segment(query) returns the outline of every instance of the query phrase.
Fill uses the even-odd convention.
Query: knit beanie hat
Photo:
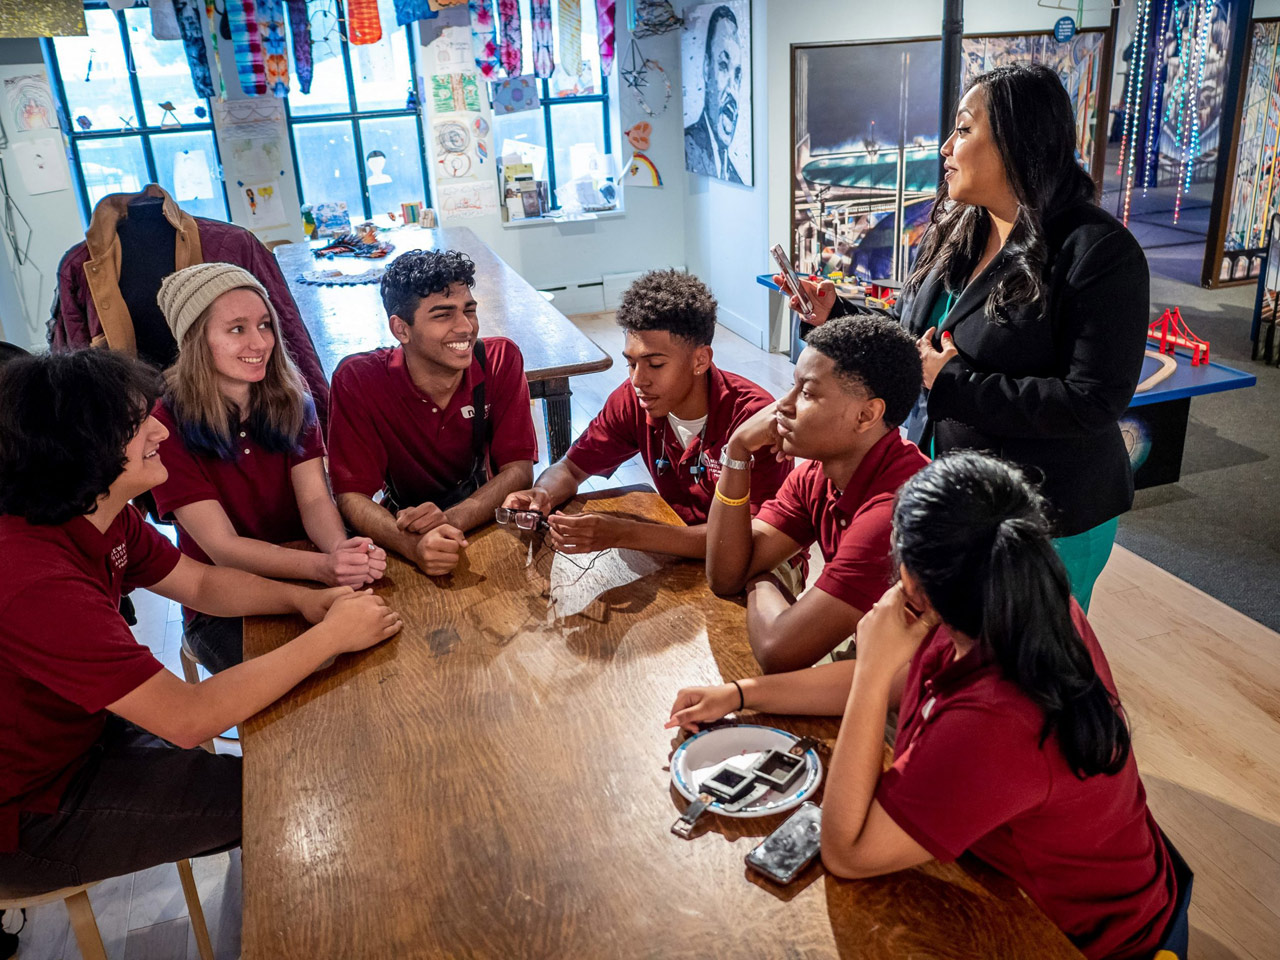
[[[259,294],[266,304],[274,326],[279,329],[278,316],[266,290],[257,278],[242,267],[230,263],[213,262],[193,265],[168,275],[162,282],[157,297],[157,302],[180,349],[186,333],[204,311],[222,294],[238,288],[250,288]]]

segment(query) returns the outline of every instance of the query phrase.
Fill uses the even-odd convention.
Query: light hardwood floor
[[[1280,956],[1280,636],[1127,551],[1117,548],[1097,585],[1090,617],[1107,653],[1133,727],[1135,748],[1155,817],[1196,872],[1192,912],[1191,957],[1197,960],[1274,960]],[[175,868],[167,865],[99,885],[90,893],[110,960],[195,960],[196,954]],[[232,960],[239,955],[240,867],[238,852],[193,862],[218,960]],[[579,433],[625,375],[620,334],[610,313],[574,317],[579,326],[616,359],[612,370],[573,379],[573,427]],[[785,357],[767,354],[721,327],[714,346],[719,365],[752,378],[776,394],[789,386],[793,369]],[[63,906],[55,904],[33,910],[18,956],[23,960],[72,960],[79,957]],[[180,675],[177,656],[182,627],[177,606],[143,592],[138,597],[140,623],[134,632]],[[633,459],[608,480],[591,481],[598,488],[648,481],[644,467]],[[539,410],[535,419],[542,451],[546,441]]]

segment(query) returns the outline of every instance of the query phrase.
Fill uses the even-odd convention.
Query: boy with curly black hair
[[[523,358],[516,344],[505,338],[480,338],[474,287],[476,265],[461,252],[412,250],[399,256],[387,268],[380,284],[391,332],[400,345],[348,356],[339,364],[332,377],[328,442],[332,484],[340,511],[354,530],[411,561],[430,576],[452,571],[467,543],[464,532],[489,521],[508,493],[529,486],[537,451]]]
[[[379,598],[344,587],[312,590],[184,557],[129,502],[168,478],[159,448],[169,431],[149,413],[160,391],[159,375],[147,365],[113,351],[86,349],[77,352],[14,359],[0,373],[0,704],[0,900],[95,881],[236,846],[241,834],[241,774],[239,757],[214,755],[197,746],[263,709],[335,655],[372,646],[399,630],[399,617]],[[141,587],[205,613],[228,617],[296,612],[317,625],[269,654],[232,667],[195,686],[173,675],[134,637],[118,609],[122,592]]]
[[[914,339],[888,318],[840,317],[813,330],[796,365],[792,390],[739,428],[727,444],[728,456],[739,461],[770,461],[776,456],[806,459],[753,518],[741,505],[756,486],[752,468],[723,471],[708,523],[707,577],[713,590],[723,595],[748,590],[748,639],[764,672],[780,672],[812,665],[853,634],[859,621],[894,579],[889,547],[893,504],[897,489],[929,461],[898,429],[911,410],[921,389],[922,369]],[[768,571],[817,542],[826,565],[812,588],[797,600]]]
[[[624,332],[629,379],[610,395],[601,411],[560,461],[544,472],[533,487],[508,496],[506,506],[550,515],[550,540],[557,549],[570,553],[621,547],[699,558],[706,555],[706,521],[726,442],[736,428],[773,400],[765,390],[744,377],[717,368],[711,359],[717,304],[707,287],[693,275],[675,270],[656,270],[636,280],[624,294],[615,319]],[[567,516],[551,510],[573,496],[589,475],[607,476],[639,452],[659,493],[687,525],[681,529],[597,513]],[[791,468],[789,462],[761,463],[750,503],[753,511],[776,491]]]

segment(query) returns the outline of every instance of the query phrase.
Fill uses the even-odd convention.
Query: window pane
[[[611,175],[609,164],[604,155],[603,120],[603,105],[599,103],[566,103],[550,107],[556,171],[557,189],[572,180],[586,177],[600,179]]]
[[[397,26],[394,0],[379,0],[379,10],[383,36],[377,44],[353,45],[349,47],[356,93],[357,110],[380,110],[405,109],[410,89],[411,79],[407,33],[409,28]]]
[[[600,93],[599,69],[598,30],[594,6],[589,3],[583,3],[581,21],[581,71],[575,75],[569,74],[560,60],[559,40],[560,36],[559,19],[559,3],[552,5],[556,46],[555,50],[556,68],[548,82],[551,97],[591,95]],[[626,47],[617,50],[617,57],[625,55]]]
[[[416,120],[412,116],[362,120],[360,130],[366,157],[366,173],[372,213],[376,215],[391,212],[399,213],[401,203],[425,201],[422,171],[422,154]],[[380,152],[385,156],[368,159],[374,152]]]
[[[152,36],[150,10],[139,7],[124,11],[130,47],[133,57],[146,123],[151,126],[160,126],[166,122],[174,126],[174,115],[167,116],[159,103],[166,102],[174,106],[177,120],[183,123],[211,122],[208,116],[196,116],[195,108],[208,109],[205,101],[197,96],[193,86],[183,43],[179,41],[156,41]]]
[[[547,179],[547,170],[545,140],[544,111],[539,109],[494,118],[494,128],[495,142],[499,145],[498,154],[504,161],[510,157],[515,157],[517,162],[533,164],[534,179]]]
[[[119,192],[138,193],[149,180],[140,138],[135,136],[96,140],[83,140],[79,142],[79,157],[81,170],[91,208],[107,194]]]
[[[333,31],[328,40],[322,40],[320,33],[313,34],[313,74],[309,93],[302,94],[293,67],[296,62],[292,50],[292,31],[289,36],[291,73],[290,92],[287,98],[291,114],[298,116],[335,113],[346,113],[350,110],[344,62],[341,52],[341,40],[337,33],[336,20],[323,14],[323,7],[318,7],[311,17],[313,31],[327,31],[331,24]]]
[[[309,204],[345,201],[353,224],[366,218],[360,187],[355,153],[353,129],[349,120],[317,123],[295,123],[293,129],[303,194],[302,203]]]
[[[165,134],[152,137],[151,142],[158,181],[188,214],[213,219],[227,219],[227,210],[211,130],[198,132]]]
[[[114,130],[130,125],[138,126],[141,122],[136,116],[128,79],[128,67],[122,47],[115,13],[108,10],[85,10],[87,36],[54,38],[55,49],[67,99],[69,116],[73,130]],[[90,123],[86,128],[81,116]]]

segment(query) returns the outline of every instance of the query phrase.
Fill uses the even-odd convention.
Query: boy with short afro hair
[[[654,270],[635,281],[623,296],[615,319],[624,332],[629,379],[612,392],[601,411],[565,455],[542,474],[532,488],[511,494],[504,504],[510,509],[535,510],[550,518],[549,542],[561,552],[579,553],[619,546],[698,559],[706,555],[706,523],[726,442],[737,427],[773,400],[762,387],[743,377],[720,369],[712,361],[717,304],[707,287],[693,275],[677,270]],[[595,513],[567,516],[552,509],[573,497],[589,475],[608,476],[639,452],[658,492],[687,525],[679,528]],[[790,470],[790,464],[768,457],[758,462],[750,504],[753,511],[774,494]]]

